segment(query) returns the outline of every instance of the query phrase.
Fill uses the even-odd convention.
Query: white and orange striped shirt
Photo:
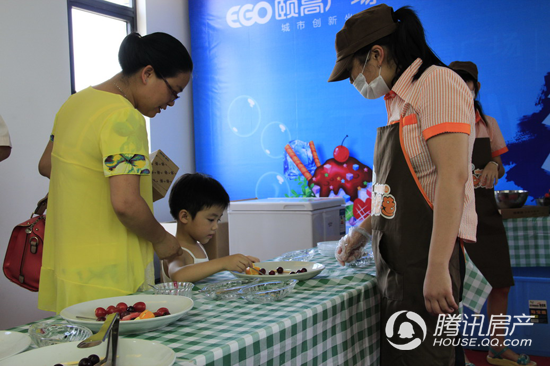
[[[385,98],[388,115],[388,124],[394,123],[403,117],[403,143],[405,152],[409,157],[412,168],[415,172],[424,195],[432,207],[434,202],[437,174],[428,149],[427,140],[442,133],[465,133],[469,135],[469,152],[468,161],[471,162],[473,146],[475,138],[475,116],[472,96],[466,84],[453,70],[444,67],[432,66],[425,70],[421,77],[413,83],[413,78],[422,63],[422,59],[416,59],[403,73]],[[463,214],[457,236],[467,241],[476,241],[477,215],[475,209],[474,193],[472,175],[470,173],[465,188],[465,196]]]
[[[482,120],[479,112],[476,112],[476,138],[490,138],[491,153],[491,157],[497,157],[509,151],[507,147],[503,136],[496,120],[492,117],[485,115],[485,121],[487,122],[487,126]]]

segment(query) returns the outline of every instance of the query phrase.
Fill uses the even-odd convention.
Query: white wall
[[[56,112],[70,94],[68,31],[66,0],[39,1],[35,0],[0,0],[0,112],[9,128],[13,146],[11,157],[0,163],[0,258],[3,262],[8,240],[14,226],[29,217],[39,199],[44,196],[48,188],[48,180],[38,175],[37,164],[49,137]],[[162,149],[180,167],[180,171],[194,171],[194,165],[191,92],[189,87],[175,106],[158,117],[151,120],[152,149]],[[0,282],[0,329],[5,329],[49,316],[54,313],[37,310],[37,295],[12,284],[1,274]],[[187,8],[187,0],[139,0],[145,4],[147,32],[164,31],[172,34],[190,48]],[[170,218],[165,203],[159,201],[155,206],[157,218],[162,222]]]
[[[178,176],[190,172],[195,172],[193,115],[192,94],[192,80],[181,94],[175,106],[164,111],[158,116],[151,120],[151,151],[160,149],[170,157],[179,168]],[[181,41],[191,54],[191,42],[187,0],[151,0],[147,2],[145,13],[146,17],[146,33],[161,32],[169,33]],[[154,203],[155,215],[159,221],[170,221],[174,220],[169,213],[168,202],[168,197]]]

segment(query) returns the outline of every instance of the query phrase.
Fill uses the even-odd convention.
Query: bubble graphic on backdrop
[[[262,198],[285,197],[285,194],[290,194],[290,188],[288,182],[283,175],[277,172],[267,172],[261,176],[258,180],[256,184],[255,193],[255,197]]]
[[[230,129],[238,136],[243,137],[247,137],[251,135],[259,128],[261,117],[260,107],[254,99],[246,95],[242,95],[234,99],[231,103],[228,110],[228,121]]]
[[[267,125],[263,130],[261,134],[261,146],[263,151],[270,157],[276,159],[281,158],[285,155],[285,151],[284,146],[290,141],[291,137],[290,131],[289,131],[287,126],[282,123],[278,122],[272,122]]]

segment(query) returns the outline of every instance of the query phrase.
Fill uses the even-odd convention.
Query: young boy
[[[183,250],[183,254],[163,261],[162,266],[162,282],[196,282],[218,272],[226,270],[244,272],[247,267],[252,267],[254,262],[259,262],[258,258],[241,254],[236,254],[220,258],[209,260],[203,246],[210,241],[218,227],[218,223],[229,203],[229,196],[221,184],[216,180],[206,175],[200,173],[184,174],[175,182],[170,194],[169,201],[170,212],[177,222],[177,231],[176,236]]]

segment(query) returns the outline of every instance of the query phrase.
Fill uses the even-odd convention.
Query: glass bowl
[[[167,282],[165,283],[160,283],[152,286],[155,294],[160,295],[172,295],[185,296],[192,299],[192,291],[194,284],[190,282]]]
[[[66,342],[81,341],[89,337],[93,334],[91,330],[83,326],[78,325],[66,324],[35,323],[29,327],[28,334],[35,345],[38,347],[48,346]]]
[[[335,252],[338,245],[339,241],[323,241],[325,242],[321,242],[317,243],[317,247],[320,253],[321,254],[325,256],[334,258],[335,256]]]
[[[254,278],[250,279],[237,279],[208,284],[202,288],[201,292],[207,297],[212,300],[232,300],[240,298],[239,290],[248,285],[254,284],[259,282],[259,278]]]
[[[310,249],[298,250],[285,253],[276,259],[278,261],[296,261],[309,262],[314,257],[315,253],[315,249],[314,248]]]
[[[239,290],[238,292],[243,299],[253,303],[267,303],[280,300],[284,298],[292,292],[295,286],[298,281],[295,279],[291,279],[287,280],[262,282],[246,286]]]

